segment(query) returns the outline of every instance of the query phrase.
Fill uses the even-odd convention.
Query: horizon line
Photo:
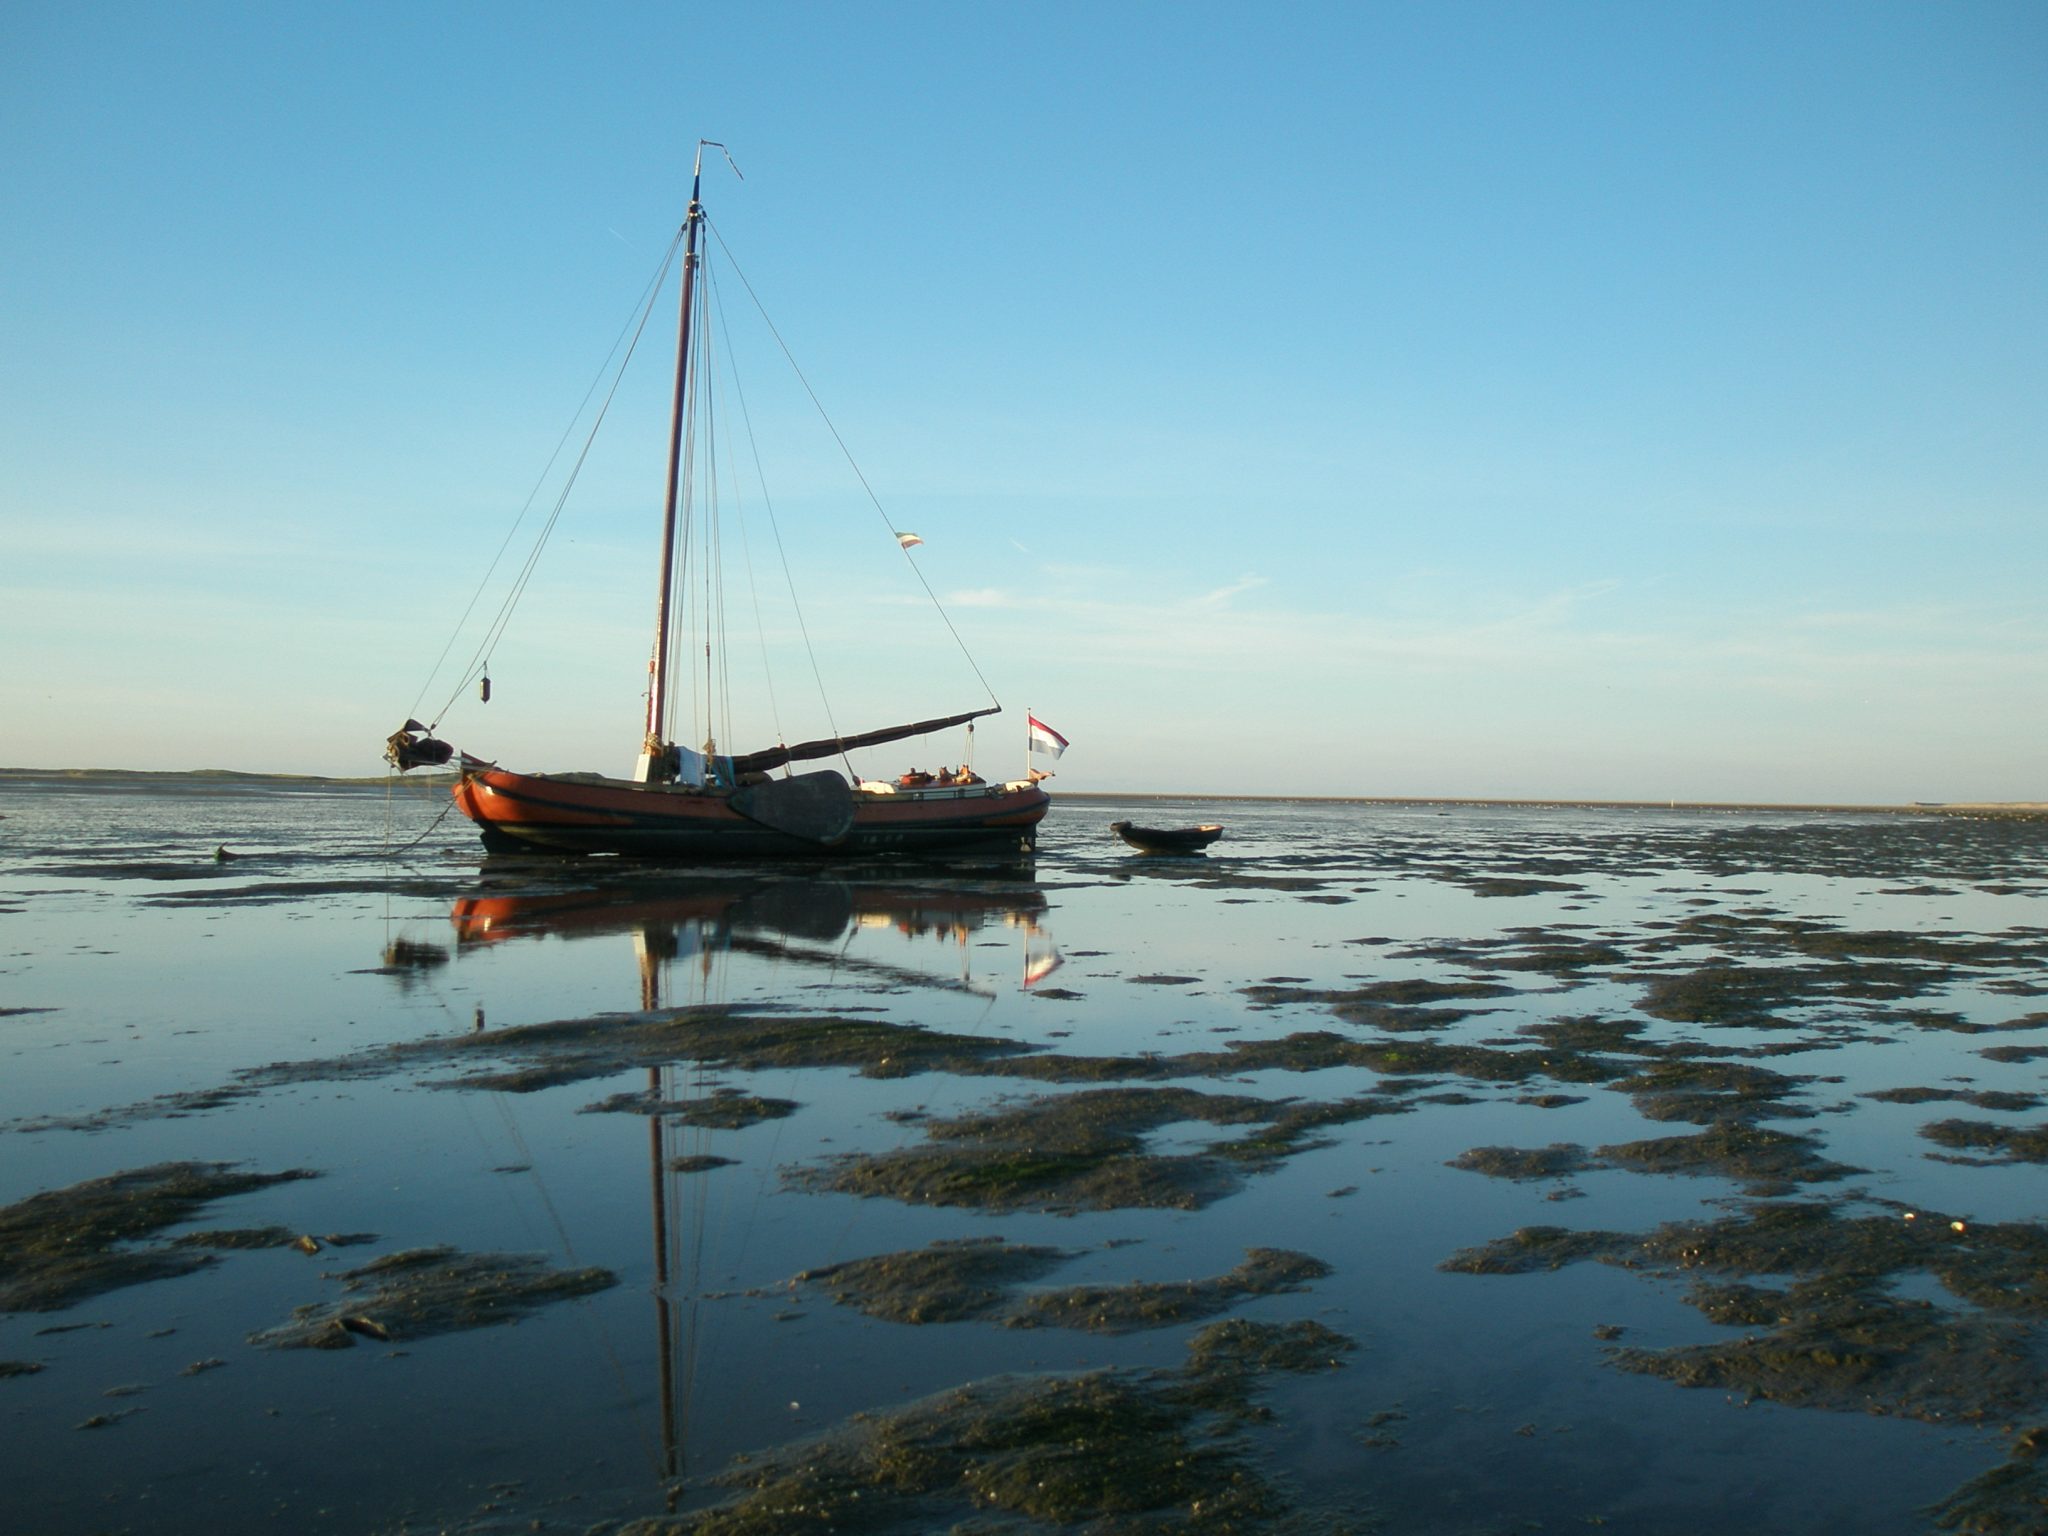
[[[1415,794],[1229,793],[1182,790],[1078,790],[1057,792],[1055,798],[1074,801],[1177,800],[1280,804],[1290,803],[1580,809],[1815,812],[1962,813],[2048,816],[2048,801],[1920,801],[1908,802],[1799,801],[1789,802],[1513,795],[1493,796],[1454,796]],[[157,779],[222,779],[361,786],[380,784],[399,777],[395,774],[349,776],[209,768],[199,769],[28,768],[0,766],[0,778],[44,778],[134,780]],[[428,785],[454,781],[454,774],[416,776],[406,782]]]

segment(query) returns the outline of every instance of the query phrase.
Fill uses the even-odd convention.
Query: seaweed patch
[[[2015,1436],[2009,1458],[1945,1498],[1930,1509],[1939,1530],[1971,1533],[1975,1536],[2032,1536],[2048,1527],[2048,1425],[2034,1425]]]
[[[1011,1327],[1051,1326],[1107,1333],[1118,1333],[1177,1324],[1214,1315],[1247,1298],[1304,1290],[1309,1282],[1332,1274],[1330,1266],[1303,1253],[1267,1248],[1251,1248],[1242,1263],[1225,1274],[1196,1280],[1075,1286],[1032,1294],[1003,1315],[1002,1322]]]
[[[298,1307],[289,1323],[250,1335],[250,1343],[269,1348],[346,1348],[361,1336],[381,1341],[412,1338],[518,1321],[549,1302],[592,1294],[617,1284],[617,1275],[600,1267],[557,1271],[539,1256],[467,1253],[445,1246],[400,1251],[340,1274],[344,1294],[337,1301]]]
[[[1984,1163],[2048,1163],[2048,1125],[2028,1127],[1959,1119],[1937,1121],[1921,1128],[1921,1134],[1940,1145],[1959,1150],[1984,1151],[1996,1154],[1992,1157],[1969,1160]]]
[[[1731,1178],[1743,1184],[1750,1195],[1787,1194],[1796,1184],[1833,1182],[1868,1170],[1834,1162],[1820,1155],[1815,1137],[1782,1132],[1733,1120],[1721,1120],[1697,1134],[1602,1146],[1598,1153],[1606,1165],[1644,1173],[1664,1173]]]
[[[769,1536],[836,1529],[888,1533],[940,1530],[1048,1528],[1186,1532],[1191,1536],[1274,1529],[1300,1514],[1286,1492],[1262,1470],[1248,1436],[1257,1419],[1248,1411],[1267,1377],[1339,1367],[1352,1342],[1316,1323],[1264,1324],[1212,1324],[1191,1341],[1187,1364],[1178,1371],[1111,1370],[1051,1379],[1006,1377],[968,1384],[886,1414],[860,1414],[831,1434],[740,1463],[698,1489],[724,1500],[693,1512],[627,1523],[619,1536]]]
[[[1517,1181],[1532,1181],[1565,1177],[1604,1165],[1589,1156],[1584,1147],[1567,1143],[1555,1143],[1543,1148],[1533,1149],[1493,1146],[1473,1148],[1450,1160],[1446,1166]]]
[[[180,1161],[127,1171],[37,1194],[0,1210],[0,1311],[54,1311],[108,1290],[189,1273],[214,1262],[208,1254],[191,1246],[130,1247],[192,1217],[216,1201],[281,1183],[316,1176],[307,1170],[266,1173],[240,1171],[229,1165]]]
[[[1449,1161],[1448,1166],[1517,1181],[1556,1179],[1594,1170],[1619,1169],[1641,1173],[1724,1177],[1742,1183],[1751,1195],[1785,1194],[1798,1184],[1834,1181],[1865,1170],[1832,1162],[1819,1155],[1815,1139],[1735,1122],[1721,1122],[1695,1134],[1607,1145],[1592,1153],[1575,1144],[1561,1143],[1534,1149],[1494,1146],[1474,1148]]]
[[[1652,1274],[1693,1277],[1689,1301],[1716,1323],[1759,1330],[1734,1338],[1662,1350],[1616,1349],[1609,1357],[1621,1369],[1790,1405],[1974,1423],[2048,1409],[2041,1323],[2048,1318],[2048,1227],[2025,1223],[1972,1223],[1940,1213],[1899,1208],[1853,1217],[1829,1202],[1763,1202],[1719,1221],[1671,1223],[1644,1234],[1531,1227],[1444,1261],[1447,1271],[1480,1274],[1528,1273],[1593,1259]],[[1894,1293],[1897,1278],[1918,1274],[1936,1279],[1963,1307],[1946,1307]],[[1790,1276],[1783,1287],[1748,1282]]]
[[[895,1199],[909,1203],[966,1206],[989,1210],[1103,1210],[1125,1208],[1201,1208],[1240,1186],[1243,1175],[1325,1143],[1321,1130],[1407,1109],[1405,1101],[1370,1093],[1327,1103],[1205,1093],[1184,1087],[1124,1087],[1043,1095],[953,1119],[920,1121],[927,1143],[873,1154],[849,1153],[820,1168],[794,1170],[786,1177],[797,1187]],[[1145,1146],[1146,1135],[1178,1121],[1250,1129],[1189,1151],[1161,1153]]]
[[[992,1210],[1097,1210],[1140,1207],[1199,1208],[1235,1188],[1239,1179],[1229,1162],[1203,1153],[1153,1153],[1144,1149],[1144,1133],[1181,1120],[1240,1125],[1268,1120],[1274,1108],[1258,1098],[1208,1094],[1181,1088],[1115,1088],[1042,1096],[994,1111],[926,1123],[927,1144],[872,1154],[851,1154],[820,1170],[798,1171],[790,1176],[798,1185],[848,1194],[881,1195],[910,1203],[967,1206]]]
[[[920,1324],[986,1317],[1009,1305],[1015,1288],[1052,1270],[1072,1256],[1065,1250],[1042,1246],[1008,1244],[998,1237],[938,1241],[925,1248],[844,1262],[801,1272],[792,1283],[822,1289],[836,1302],[893,1322]]]

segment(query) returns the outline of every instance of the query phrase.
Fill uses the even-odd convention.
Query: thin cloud
[[[1211,608],[1227,604],[1233,597],[1269,584],[1267,578],[1248,572],[1233,583],[1215,589],[1195,599],[1194,606]]]

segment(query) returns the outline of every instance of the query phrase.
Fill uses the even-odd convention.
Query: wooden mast
[[[651,658],[645,738],[637,777],[642,783],[672,776],[666,767],[668,658],[678,505],[688,402],[689,360],[695,278],[698,267],[698,232],[704,217],[700,199],[703,150],[711,146],[726,151],[718,141],[700,140],[694,157],[692,190],[685,221],[685,253],[680,293],[676,368],[664,500],[655,641]]]
[[[685,251],[679,308],[676,370],[665,487],[655,637],[650,669],[646,724],[639,778],[643,781],[669,776],[655,766],[665,756],[668,654],[678,504],[687,396],[690,339],[698,231],[703,216],[700,201],[702,151],[707,141],[700,141],[693,166],[693,185],[685,222]]]

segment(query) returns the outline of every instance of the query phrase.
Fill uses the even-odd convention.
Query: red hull
[[[584,776],[528,775],[481,766],[464,772],[453,791],[458,808],[481,828],[487,849],[612,854],[665,858],[855,857],[882,854],[1028,853],[1051,798],[1035,784],[980,785],[882,793],[854,791],[852,825],[843,835],[822,842],[775,829],[735,810],[730,793]]]

